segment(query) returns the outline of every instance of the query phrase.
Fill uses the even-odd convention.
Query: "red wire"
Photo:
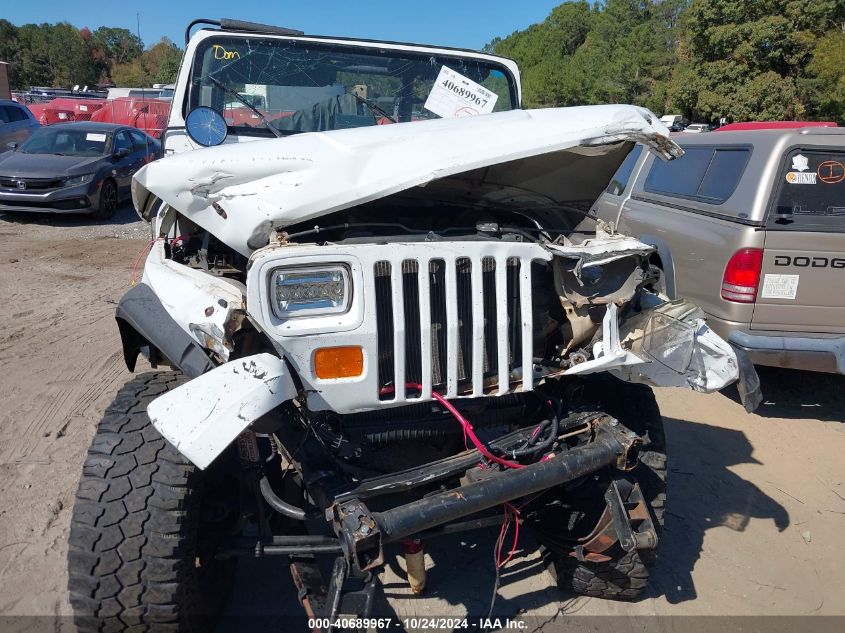
[[[513,558],[518,548],[519,530],[519,510],[510,503],[503,504],[504,512],[504,517],[497,542],[496,555],[496,568],[502,568]],[[467,436],[480,453],[489,460],[509,468],[523,468],[524,465],[497,457],[488,450],[475,434],[471,423],[461,415],[459,411],[440,394],[432,390],[432,397],[447,409],[459,423],[463,429],[465,441]],[[514,537],[510,552],[502,562],[501,553],[505,538],[513,515],[514,526]],[[405,383],[406,388],[415,389],[422,391],[423,387],[418,383]],[[385,387],[380,390],[380,394],[395,392],[394,387]]]
[[[135,260],[131,269],[130,283],[133,287],[137,284],[136,277],[141,261],[155,243],[157,241],[165,238],[157,238],[150,241],[143,249],[139,254]]]
[[[498,568],[503,568],[515,555],[518,548],[519,530],[519,510],[510,503],[503,504],[505,517],[500,531],[497,548],[496,564]],[[514,524],[514,537],[510,551],[507,557],[501,561],[501,553],[505,538],[511,522],[512,517]]]
[[[441,395],[435,391],[432,391],[432,397],[436,400],[449,411],[462,427],[466,439],[468,437],[475,447],[485,458],[508,468],[522,468],[525,466],[518,463],[500,458],[492,454],[477,437],[471,424],[467,419],[462,416],[458,410]],[[422,390],[422,385],[417,383],[406,383],[406,388],[410,388]]]

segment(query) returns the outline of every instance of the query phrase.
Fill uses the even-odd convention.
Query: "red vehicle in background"
[[[833,122],[809,121],[753,121],[751,122],[740,122],[727,124],[715,129],[714,131],[741,131],[771,129],[788,129],[810,127],[838,127],[837,123]]]
[[[26,106],[41,125],[47,125],[46,110],[50,103],[33,103],[31,104],[26,104]]]
[[[42,113],[36,116],[43,125],[49,125],[60,122],[81,121],[87,121],[92,120],[92,115],[104,105],[105,101],[100,99],[57,98],[45,104]],[[30,110],[35,114],[31,105]]]
[[[122,97],[103,102],[103,106],[92,115],[91,121],[108,122],[131,126],[142,130],[154,138],[159,138],[166,127],[170,108],[170,102],[165,100],[130,97]]]

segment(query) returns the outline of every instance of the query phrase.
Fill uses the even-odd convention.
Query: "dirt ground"
[[[542,567],[529,536],[521,540],[525,554],[513,560],[503,573],[495,613],[501,617],[529,614],[541,625],[566,615],[799,615],[812,614],[845,615],[845,465],[845,377],[776,370],[761,371],[766,399],[758,414],[747,415],[732,394],[702,395],[684,391],[659,390],[658,397],[666,422],[670,459],[669,503],[663,546],[647,598],[633,604],[561,596]],[[0,615],[68,614],[65,556],[73,498],[84,456],[100,415],[127,377],[112,315],[117,301],[128,288],[133,262],[146,245],[147,229],[126,206],[111,223],[94,227],[84,218],[0,218],[0,394]],[[470,534],[430,543],[428,593],[420,598],[411,595],[393,551],[384,578],[383,610],[401,615],[443,615],[487,612],[492,590],[492,536]],[[287,569],[277,559],[243,560],[239,583],[227,606],[228,614],[254,613],[282,617],[287,609],[297,609]]]

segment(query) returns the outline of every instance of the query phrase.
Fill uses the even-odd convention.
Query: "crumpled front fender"
[[[641,299],[644,309],[633,317],[620,322],[616,305],[610,304],[603,320],[601,335],[593,346],[593,359],[575,365],[565,371],[564,375],[581,375],[606,371],[625,381],[659,387],[681,387],[707,393],[718,391],[737,381],[742,401],[748,411],[753,411],[760,402],[759,380],[753,367],[744,355],[710,329],[705,322],[704,314],[698,306],[686,300],[664,301],[656,295],[644,294]],[[690,337],[685,341],[682,337],[667,343],[664,352],[685,347],[689,350],[686,361],[677,366],[678,358],[671,362],[664,362],[648,348],[650,332],[654,331],[650,320],[658,315],[664,323],[676,324]]]
[[[271,410],[296,396],[296,387],[283,360],[270,354],[263,353],[228,362],[153,400],[148,407],[148,414],[154,427],[181,453],[200,468],[206,468],[249,426]]]

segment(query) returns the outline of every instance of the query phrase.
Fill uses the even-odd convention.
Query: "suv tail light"
[[[724,273],[721,289],[721,297],[728,301],[742,303],[754,303],[756,299],[760,278],[761,267],[763,258],[763,249],[755,248],[745,248],[737,251],[729,260]]]

